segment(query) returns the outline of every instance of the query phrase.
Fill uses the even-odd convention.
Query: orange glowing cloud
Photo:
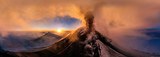
[[[137,0],[121,0],[119,1],[115,0],[109,1],[111,0],[93,0],[95,1],[87,0],[55,0],[0,0],[0,26],[1,30],[0,31],[4,31],[17,30],[21,29],[22,30],[31,30],[32,28],[30,22],[37,20],[39,20],[47,18],[54,18],[56,16],[63,16],[68,15],[75,18],[80,19],[83,21],[84,15],[86,12],[90,11],[94,12],[95,15],[98,9],[103,5],[107,5],[105,6],[109,7],[113,5],[121,5],[123,6],[125,4],[130,6],[130,5],[134,6],[136,5],[140,5],[153,4],[154,2],[154,6],[156,4],[160,4],[159,1],[155,0],[150,1],[148,0],[142,1],[144,2]],[[130,10],[129,8],[128,10]],[[124,22],[126,22],[125,20]]]
[[[0,14],[1,12],[0,19],[0,26],[1,30],[0,31],[4,31],[17,30],[21,29],[22,30],[32,30],[32,24],[29,23],[32,22],[36,20],[40,20],[43,19],[48,18],[52,19],[57,16],[64,16],[66,15],[77,18],[78,19],[83,19],[83,13],[81,11],[79,6],[73,3],[66,3],[59,1],[45,0],[47,1],[39,0],[34,0],[36,1],[28,0],[13,0],[15,1],[11,0],[12,1],[8,0],[1,0],[0,3],[1,3],[0,6]],[[44,2],[46,3],[43,3]]]

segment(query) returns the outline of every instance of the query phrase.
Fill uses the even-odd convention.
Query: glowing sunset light
[[[56,30],[58,33],[62,33],[64,31],[62,29],[58,29]]]

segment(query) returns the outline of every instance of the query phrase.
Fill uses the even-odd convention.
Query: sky
[[[62,16],[58,16],[51,19],[47,18],[46,19],[48,20],[44,21],[46,20],[42,21],[43,20],[32,21],[31,24],[33,28],[33,29],[37,30],[35,29],[44,30],[54,30],[61,29],[68,30],[72,30],[76,29],[81,26],[81,24],[82,22],[78,19],[68,16],[64,16],[60,17]]]

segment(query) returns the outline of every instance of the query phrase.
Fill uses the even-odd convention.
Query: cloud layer
[[[28,30],[32,29],[31,23],[30,22],[37,20],[39,20],[47,18],[51,18],[51,19],[55,17],[56,16],[63,16],[68,15],[72,17],[74,17],[78,19],[83,19],[85,13],[89,11],[93,11],[94,12],[98,9],[103,5],[111,6],[114,5],[138,5],[144,3],[150,4],[155,3],[153,4],[158,4],[158,1],[153,1],[145,0],[145,3],[144,1],[134,0],[120,0],[120,1],[115,0],[109,1],[111,0],[0,0],[0,26],[1,30],[0,31],[16,30],[19,29]]]

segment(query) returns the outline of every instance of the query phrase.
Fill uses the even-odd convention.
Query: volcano
[[[13,39],[11,39],[11,43],[8,44],[16,43],[18,43],[17,44],[10,47],[10,45],[7,45],[8,42],[5,43],[0,45],[0,56],[3,57],[152,57],[152,56],[156,57],[160,56],[160,55],[150,53],[137,50],[131,50],[137,52],[130,52],[130,50],[125,49],[121,48],[118,44],[114,44],[116,43],[110,38],[105,36],[96,30],[94,24],[94,17],[92,13],[91,12],[87,12],[85,16],[85,26],[79,28],[74,31],[69,32],[71,33],[66,33],[66,35],[65,36],[61,36],[48,32],[41,36],[34,39],[30,40],[23,38],[22,40],[16,39],[13,38],[14,37],[9,37]],[[148,32],[148,35],[153,36],[157,36],[154,31],[154,34],[150,34]],[[7,41],[10,39],[6,39]],[[13,41],[15,42],[12,42]]]

